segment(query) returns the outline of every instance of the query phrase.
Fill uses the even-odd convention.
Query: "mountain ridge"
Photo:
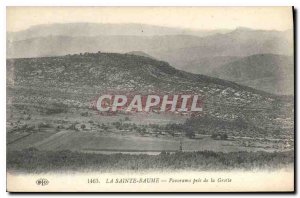
[[[72,36],[70,35],[85,36],[116,35],[148,36],[161,35],[171,35],[182,34],[202,36],[213,34],[217,32],[225,32],[232,31],[227,29],[215,30],[201,30],[184,28],[176,27],[169,27],[156,25],[133,23],[121,23],[117,24],[111,23],[83,23],[63,23],[45,24],[35,25],[23,30],[12,32],[7,32],[8,38],[15,40],[23,40],[24,38],[41,36],[42,35],[65,35]]]
[[[293,80],[294,70],[293,58],[288,56],[273,54],[257,54],[255,55],[247,56],[226,64],[214,69],[210,75],[213,76],[224,79],[232,81],[248,86],[252,87],[257,89],[258,88],[265,91],[277,94],[285,95],[294,94],[294,84]]]

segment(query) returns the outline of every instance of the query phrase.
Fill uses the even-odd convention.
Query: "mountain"
[[[95,52],[100,51],[107,52],[126,53],[130,51],[142,51],[157,59],[168,62],[177,68],[194,73],[206,74],[211,72],[210,69],[219,65],[223,62],[225,64],[239,58],[256,54],[279,54],[293,56],[293,34],[292,30],[283,31],[263,30],[256,30],[244,28],[238,28],[232,31],[226,31],[220,30],[211,31],[207,34],[199,34],[193,30],[170,28],[137,24],[101,24],[77,23],[75,24],[55,24],[35,26],[26,30],[12,33],[7,33],[7,57],[12,58],[31,57],[56,56],[88,52]]]
[[[199,37],[187,35],[150,36],[128,36],[120,35],[122,36],[115,35],[117,36],[100,36],[90,37],[82,36],[78,37],[64,36],[52,36],[38,37],[24,40],[12,41],[7,40],[7,57],[10,58],[54,56],[90,52],[99,52],[97,51],[109,52],[126,53],[129,51],[142,51],[152,56],[149,52],[166,51],[173,49],[178,49],[189,46],[190,47],[196,46],[199,41]]]
[[[228,63],[213,70],[211,75],[220,78],[232,81],[248,86],[268,92],[283,95],[287,95],[294,94],[294,69],[293,58],[289,56],[278,55],[272,54],[259,54],[255,55],[244,57],[232,62]]]
[[[167,63],[146,57],[128,54],[106,53],[87,53],[79,55],[72,55],[52,57],[12,59],[7,59],[7,84],[8,106],[12,105],[19,109],[26,109],[39,112],[54,105],[66,105],[74,112],[80,113],[81,109],[86,109],[90,107],[90,101],[98,95],[106,91],[138,93],[148,94],[152,93],[166,94],[191,93],[201,95],[204,105],[203,111],[197,119],[196,124],[203,119],[208,122],[212,121],[220,123],[210,131],[221,130],[227,127],[232,134],[237,135],[246,134],[253,137],[261,137],[272,136],[280,129],[280,135],[284,136],[293,134],[293,99],[280,97],[231,82],[203,75],[193,74],[175,69]],[[234,125],[239,121],[243,119],[242,126]],[[202,130],[202,128],[195,128],[195,130]]]
[[[148,52],[151,55],[159,59],[164,60],[179,68],[185,68],[189,71],[193,71],[196,73],[200,73],[203,68],[199,63],[199,72],[195,71],[196,70],[189,67],[195,68],[195,65],[189,66],[190,62],[195,62],[193,63],[201,62],[205,59],[209,58],[214,59],[214,57],[242,57],[257,54],[279,54],[293,56],[293,34],[291,30],[283,31],[274,31],[256,30],[239,28],[231,32],[223,34],[217,34],[201,38],[196,41],[194,46],[188,46],[181,48],[175,48],[167,50]],[[213,66],[212,64],[207,67]]]
[[[280,75],[286,77],[272,77],[272,75],[254,79],[236,79],[226,74],[222,70],[220,74],[217,71],[220,66],[237,62],[233,64],[243,64],[243,58],[258,54],[280,54],[286,56],[293,56],[293,34],[292,30],[283,31],[265,30],[256,30],[245,28],[238,28],[232,31],[202,31],[208,34],[201,34],[201,31],[145,25],[141,24],[102,24],[76,23],[74,24],[61,24],[39,25],[20,32],[8,33],[7,46],[7,58],[14,58],[60,56],[70,54],[102,52],[129,53],[149,57],[156,59],[169,62],[175,68],[198,74],[214,75],[225,79],[230,80],[265,91],[277,94],[292,94],[293,90],[293,86],[289,86],[293,81],[291,75]],[[259,60],[259,64],[269,66],[273,64],[273,58],[264,58]],[[256,66],[257,74],[260,67]],[[285,64],[283,61],[277,64]],[[283,72],[284,67],[280,67]]]
[[[184,70],[192,73],[199,74],[211,75],[214,69],[218,68],[223,65],[234,61],[239,59],[242,57],[236,56],[212,56],[208,57],[201,57],[189,60],[181,61],[180,62],[180,63],[176,68]]]
[[[127,36],[151,36],[174,35],[179,35],[186,34],[184,35],[204,36],[211,35],[217,33],[222,33],[230,31],[225,29],[215,30],[196,30],[177,28],[157,26],[153,25],[139,24],[130,23],[126,24],[112,24],[90,23],[63,23],[61,24],[57,23],[55,24],[46,24],[33,26],[25,30],[20,31],[16,32],[8,32],[7,35],[8,40],[25,40],[38,37],[57,36],[62,36],[79,37],[86,36],[84,37],[107,36],[116,36],[120,35]]]

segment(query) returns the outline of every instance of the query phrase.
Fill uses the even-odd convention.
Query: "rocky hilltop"
[[[16,105],[35,106],[39,108],[49,107],[54,103],[66,105],[70,108],[88,108],[92,99],[103,91],[114,90],[148,93],[158,92],[171,94],[178,93],[190,93],[202,95],[204,105],[204,110],[199,117],[189,120],[189,124],[198,130],[202,130],[206,133],[210,133],[216,130],[227,130],[237,134],[244,133],[253,136],[293,136],[293,98],[276,96],[228,81],[203,75],[193,74],[176,69],[165,62],[152,59],[147,57],[129,54],[105,53],[98,52],[54,57],[7,59],[7,83],[8,105]]]

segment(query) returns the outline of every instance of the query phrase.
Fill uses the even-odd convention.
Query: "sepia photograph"
[[[294,7],[288,7],[82,7],[34,7],[8,6],[6,10],[6,142],[7,192],[294,192],[295,136],[295,118]]]

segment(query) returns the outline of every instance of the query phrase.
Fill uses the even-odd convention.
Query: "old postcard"
[[[293,7],[7,7],[6,85],[7,95],[6,115],[7,157],[7,191],[12,192],[294,192],[294,62]]]

